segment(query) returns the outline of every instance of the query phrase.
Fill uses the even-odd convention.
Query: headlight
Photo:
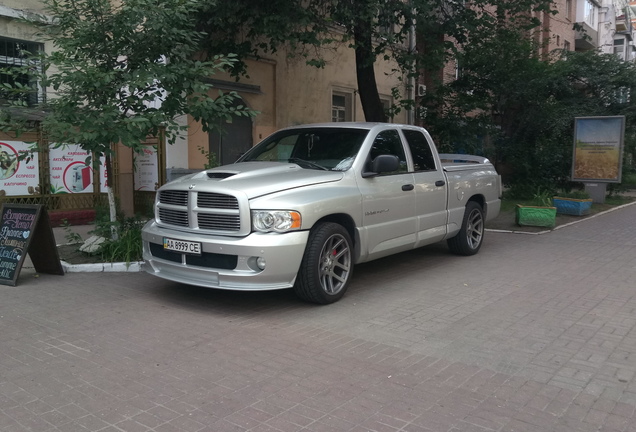
[[[300,229],[301,223],[301,214],[295,211],[269,210],[254,210],[251,212],[252,218],[252,226],[255,231],[264,232],[284,232],[292,230]]]

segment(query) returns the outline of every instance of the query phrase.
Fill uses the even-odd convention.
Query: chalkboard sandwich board
[[[25,258],[28,253],[37,272],[50,274],[63,275],[64,271],[60,261],[53,233],[46,209],[41,205],[11,204],[2,204],[0,211],[0,284],[15,286]]]

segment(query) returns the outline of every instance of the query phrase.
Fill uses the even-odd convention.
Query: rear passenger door
[[[415,189],[416,239],[416,247],[442,240],[446,233],[447,215],[447,188],[446,179],[441,166],[437,166],[439,162],[434,158],[432,148],[433,144],[422,131],[413,129],[402,129],[409,148],[414,165],[413,170]]]
[[[363,227],[360,234],[366,236],[367,252],[370,258],[377,258],[394,253],[398,251],[411,249],[414,245],[416,224],[415,217],[415,204],[414,175],[409,172],[404,145],[397,129],[390,129],[379,132],[375,139],[366,160],[369,165],[378,155],[394,155],[399,158],[400,164],[397,171],[368,178],[359,178],[359,182],[363,204]]]

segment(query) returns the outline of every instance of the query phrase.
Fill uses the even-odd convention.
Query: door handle
[[[441,180],[439,180],[435,182],[435,186],[440,187],[445,185],[445,181]]]
[[[410,191],[414,189],[414,185],[412,184],[406,184],[408,185],[403,185],[402,188],[403,191]]]

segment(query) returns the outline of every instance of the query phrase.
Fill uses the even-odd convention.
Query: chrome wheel
[[[316,225],[311,231],[303,259],[294,286],[294,290],[299,297],[310,302],[321,304],[328,304],[339,300],[345,293],[353,273],[354,260],[353,244],[349,232],[341,225],[331,222],[323,222]]]
[[[458,233],[453,237],[447,240],[448,245],[451,251],[456,254],[467,256],[476,254],[479,250],[482,244],[485,231],[485,226],[484,211],[480,204],[474,201],[467,202],[461,227]]]
[[[480,245],[482,241],[484,230],[484,226],[483,215],[480,209],[472,209],[468,216],[467,223],[466,231],[467,239],[468,244],[471,249],[477,249]]]
[[[320,254],[319,267],[320,265],[319,274],[320,284],[322,288],[327,294],[332,295],[338,294],[346,284],[349,277],[351,265],[351,250],[347,240],[341,234],[335,234],[327,239]]]

